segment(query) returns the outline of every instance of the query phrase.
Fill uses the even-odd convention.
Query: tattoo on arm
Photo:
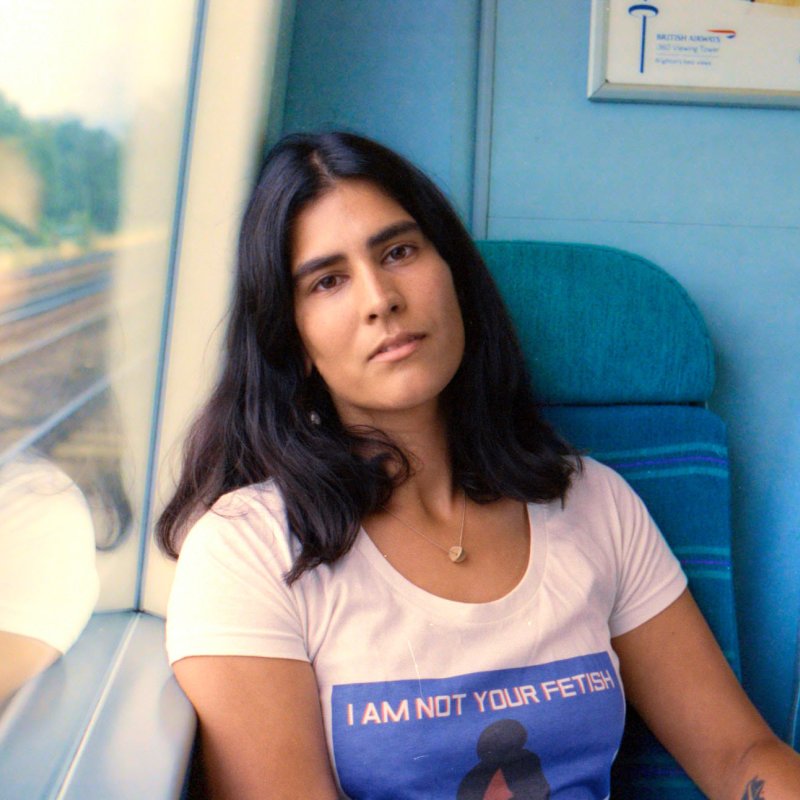
[[[741,800],[767,800],[767,799],[763,792],[765,782],[756,776],[748,782]]]

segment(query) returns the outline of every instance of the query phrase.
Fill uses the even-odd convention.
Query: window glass
[[[136,592],[142,509],[144,505],[168,277],[196,19],[195,3],[189,0],[103,0],[4,0],[0,1],[0,269],[0,514],[0,664],[19,645],[20,659],[45,664],[75,640],[92,609],[132,608]],[[31,642],[43,652],[29,655]]]

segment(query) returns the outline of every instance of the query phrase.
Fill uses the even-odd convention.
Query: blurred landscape
[[[119,139],[105,129],[87,127],[77,118],[29,119],[0,92],[0,269],[16,266],[27,266],[45,257],[70,257],[94,248],[117,229],[120,213],[120,188],[122,161],[122,147]]]

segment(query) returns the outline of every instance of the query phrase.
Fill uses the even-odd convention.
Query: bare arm
[[[708,796],[714,800],[797,800],[800,796],[800,756],[776,738],[743,692],[690,594],[686,591],[662,613],[635,629],[614,639],[612,643],[620,659],[622,677],[628,699],[655,734]]]
[[[183,659],[173,665],[179,683],[198,712],[203,761],[213,800],[289,800],[297,799],[336,800],[338,796],[327,751],[316,680],[310,663],[295,660],[237,656],[196,656]]]
[[[0,631],[0,704],[7,699],[29,679],[45,669],[58,659],[61,654],[58,650],[42,641],[34,638],[4,631]]]

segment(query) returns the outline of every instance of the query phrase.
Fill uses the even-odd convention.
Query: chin
[[[452,374],[439,371],[437,375],[431,375],[431,371],[425,369],[424,374],[397,374],[394,380],[384,382],[377,392],[366,391],[360,392],[357,396],[340,393],[338,401],[334,401],[342,420],[350,424],[358,424],[355,420],[362,423],[376,415],[408,413],[433,408],[438,408],[440,396],[452,379],[457,369]]]
[[[425,392],[406,392],[398,395],[391,398],[387,398],[374,409],[376,412],[393,413],[399,413],[419,411],[433,408],[438,410],[440,397],[443,388],[437,386],[435,391]]]
[[[379,399],[355,399],[336,404],[340,417],[345,424],[364,424],[380,426],[379,418],[385,415],[397,415],[438,408],[439,392],[427,393],[403,392],[398,394],[385,395]]]

